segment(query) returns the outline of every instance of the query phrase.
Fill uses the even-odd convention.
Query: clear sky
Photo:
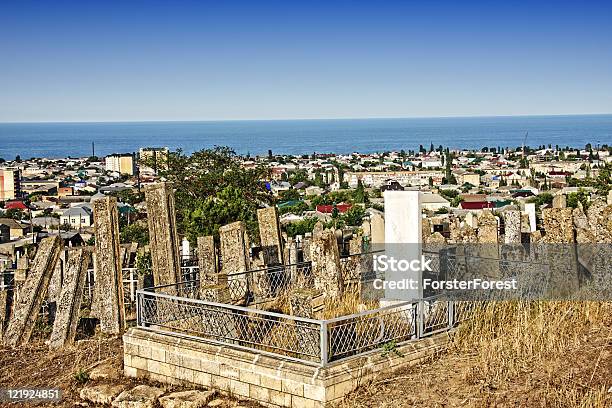
[[[0,6],[0,121],[101,121],[307,118],[612,113],[612,2],[533,2],[399,1],[228,1],[28,1],[1,1]]]

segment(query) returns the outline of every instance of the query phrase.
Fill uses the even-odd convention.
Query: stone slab
[[[5,334],[4,339],[5,344],[10,347],[15,347],[27,343],[31,336],[43,301],[47,291],[52,274],[59,259],[61,251],[63,246],[63,242],[59,236],[51,236],[42,240],[39,245],[37,252],[30,270],[30,274],[19,292],[19,297],[14,305],[14,311]]]
[[[96,272],[94,289],[95,311],[100,323],[100,328],[104,333],[113,334],[121,333],[125,326],[125,317],[121,252],[119,233],[119,218],[117,206],[117,201],[115,197],[106,197],[95,201],[93,205],[94,213],[95,245],[96,255],[95,259],[96,265]]]
[[[62,289],[58,299],[55,319],[49,345],[51,349],[65,347],[73,344],[75,339],[77,326],[80,318],[80,310],[87,271],[91,255],[91,250],[84,247],[68,251],[66,262],[66,271]]]
[[[180,269],[179,242],[176,224],[175,203],[172,183],[166,182],[145,185],[145,197],[147,209],[147,216],[150,240],[150,248],[152,260],[153,277],[155,285],[166,285],[176,283],[180,281]],[[172,294],[170,289],[168,293]]]

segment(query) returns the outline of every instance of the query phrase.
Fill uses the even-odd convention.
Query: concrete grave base
[[[338,402],[350,392],[381,375],[411,365],[415,365],[444,347],[448,340],[448,332],[398,346],[396,352],[383,353],[378,349],[367,354],[348,358],[322,367],[283,359],[254,351],[239,350],[230,346],[220,346],[203,340],[196,340],[167,333],[156,332],[140,328],[132,328],[124,336],[124,369],[126,377],[145,378],[164,383],[183,385],[199,385],[224,391],[241,398],[253,400],[267,406],[298,407],[326,407]]]

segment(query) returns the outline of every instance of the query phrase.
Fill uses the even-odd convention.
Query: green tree
[[[291,189],[284,191],[280,192],[279,197],[279,202],[292,201],[297,200],[301,200],[301,196],[298,190],[292,189]]]
[[[25,212],[19,209],[10,209],[6,210],[5,215],[6,218],[10,218],[16,220],[22,220],[26,218],[26,216]]]
[[[354,205],[343,214],[341,218],[345,221],[346,225],[351,226],[361,226],[363,218],[365,215],[365,210],[362,206]]]
[[[141,246],[149,245],[149,236],[148,227],[145,223],[141,222],[137,222],[130,225],[123,227],[120,232],[120,243],[127,243],[136,242]]]
[[[297,235],[302,235],[302,236],[306,233],[313,231],[314,227],[318,220],[317,218],[312,217],[310,218],[304,218],[303,220],[288,224],[284,227],[289,237],[294,237]]]
[[[270,169],[265,165],[259,165],[254,168],[243,168],[240,159],[233,150],[227,147],[215,147],[186,155],[180,149],[169,153],[167,167],[158,170],[158,176],[174,183],[177,220],[177,226],[180,234],[185,235],[193,244],[199,235],[218,235],[218,227],[242,219],[246,224],[251,241],[258,242],[259,238],[256,212],[257,208],[275,201],[264,185],[270,176]],[[145,165],[153,165],[145,161]]]
[[[137,190],[128,189],[124,190],[111,193],[111,195],[117,197],[118,201],[122,202],[127,204],[134,205],[143,201],[144,201],[144,193],[139,193]]]
[[[583,209],[586,210],[589,205],[589,194],[584,190],[580,189],[577,193],[569,193],[567,196],[567,207],[576,208],[578,207],[579,203],[581,204]]]
[[[529,198],[527,202],[534,203],[539,207],[545,204],[551,205],[553,200],[553,196],[551,193],[546,192],[542,193],[541,193],[534,197]]]

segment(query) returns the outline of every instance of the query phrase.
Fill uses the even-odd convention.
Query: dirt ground
[[[14,404],[0,403],[1,407],[31,406],[42,407],[66,407],[89,406],[81,401],[79,394],[81,388],[103,382],[121,383],[133,386],[144,384],[164,387],[168,392],[183,390],[179,388],[141,380],[135,380],[124,377],[114,381],[102,380],[94,381],[86,379],[83,373],[100,364],[110,365],[118,371],[122,372],[123,362],[123,345],[120,337],[103,337],[97,336],[90,339],[77,341],[75,347],[58,352],[51,352],[42,340],[36,340],[28,345],[15,349],[0,348],[0,388],[21,387],[26,386],[30,388],[61,388],[62,397],[60,403]],[[259,407],[259,405],[244,401],[240,402],[235,399],[219,396],[225,403],[219,408],[236,407]]]
[[[480,374],[472,361],[472,356],[448,351],[434,357],[427,363],[383,377],[358,389],[343,402],[340,407],[562,407],[589,406],[612,407],[612,345],[611,328],[603,326],[593,330],[585,335],[584,341],[579,347],[546,362],[525,366],[521,375],[502,384],[493,384]],[[36,406],[74,407],[80,405],[79,391],[87,381],[78,374],[85,372],[100,363],[110,364],[121,371],[123,351],[120,337],[96,337],[91,339],[79,341],[75,347],[61,352],[50,352],[44,342],[39,341],[17,349],[0,348],[0,388],[21,386],[53,388],[60,387],[63,395],[61,404],[40,404]],[[225,397],[225,407],[247,406],[254,407],[258,405]],[[123,378],[117,381],[136,385],[144,382]],[[591,401],[587,397],[590,393],[599,395]],[[95,382],[88,381],[88,386]]]

